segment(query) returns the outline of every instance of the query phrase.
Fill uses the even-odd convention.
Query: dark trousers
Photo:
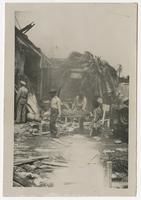
[[[57,135],[57,131],[56,122],[58,115],[58,110],[53,108],[51,108],[50,122],[50,131],[52,136],[55,137]]]
[[[17,107],[16,124],[17,123],[25,123],[26,122],[27,112],[26,104],[20,101],[19,100]]]
[[[79,128],[82,129],[84,128],[84,117],[80,117],[79,122]]]

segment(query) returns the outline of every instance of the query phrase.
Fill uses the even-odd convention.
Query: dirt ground
[[[69,129],[69,132],[65,132],[57,138],[51,138],[48,132],[42,134],[38,128],[37,134],[32,134],[30,130],[31,123],[20,125],[15,125],[14,150],[14,164],[13,185],[16,187],[48,187],[48,194],[69,195],[73,194],[78,195],[87,195],[93,194],[94,191],[104,187],[109,187],[106,176],[107,164],[108,161],[112,161],[112,169],[111,178],[112,182],[110,187],[119,188],[128,188],[128,145],[119,140],[115,140],[108,132],[102,135],[90,137],[88,133],[88,129],[84,129],[84,131],[80,131],[79,129]]]

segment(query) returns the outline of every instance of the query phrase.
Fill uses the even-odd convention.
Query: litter
[[[127,148],[116,148],[116,151],[125,152],[129,151],[128,150]]]
[[[71,127],[66,130],[69,132],[73,132],[74,130],[75,129]]]
[[[39,177],[34,180],[34,184],[37,186],[48,186],[48,182],[47,178],[43,178]]]
[[[115,151],[114,150],[106,149],[102,152],[105,153],[114,153]]]
[[[114,143],[117,144],[121,144],[123,142],[120,140],[114,140]]]
[[[117,175],[116,174],[112,174],[112,179],[116,179],[117,177]]]
[[[30,171],[31,172],[35,170],[36,168],[36,166],[35,165],[31,165],[27,164],[22,167],[27,171]]]
[[[99,155],[97,154],[93,156],[88,163],[89,164],[95,164],[97,163],[92,163],[92,159],[93,160]]]
[[[100,137],[96,136],[92,137],[97,141],[100,141],[102,139]]]

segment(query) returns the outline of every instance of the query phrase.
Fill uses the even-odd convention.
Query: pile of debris
[[[53,182],[52,184],[49,180],[49,175],[55,168],[62,167],[67,167],[67,163],[63,157],[49,158],[51,157],[39,156],[41,157],[32,158],[24,160],[16,161],[14,164],[14,172],[13,177],[14,185],[12,186],[19,187],[31,187],[29,186],[42,187],[44,186],[49,187],[53,187]]]
[[[82,111],[67,109],[63,109],[62,114],[63,116],[67,116],[70,117],[68,116],[72,117],[76,118],[74,117],[79,117],[89,115],[89,112],[87,111]]]
[[[77,122],[68,122],[66,123],[60,123],[57,125],[58,129],[59,135],[68,135],[73,134],[75,130],[79,128],[79,123]]]
[[[14,129],[15,139],[20,136],[20,137],[22,136],[33,135],[40,132],[40,126],[41,128],[40,124],[42,123],[38,122],[32,121],[34,122],[28,122],[24,124],[15,124]]]
[[[113,66],[111,66],[108,62],[104,60],[100,57],[94,55],[87,51],[83,53],[84,54],[77,52],[72,52],[69,56],[69,57],[63,60],[58,60],[59,71],[60,70],[62,70],[60,74],[56,73],[57,74],[54,80],[56,83],[56,87],[61,90],[60,91],[60,97],[63,99],[74,98],[78,93],[81,90],[85,93],[87,97],[89,102],[93,102],[94,98],[98,96],[99,96],[103,97],[105,102],[109,101],[108,97],[108,93],[114,95],[116,91],[118,84],[118,78],[117,73]],[[57,65],[57,59],[54,64]],[[75,73],[75,76],[71,76],[74,75]],[[51,62],[54,63],[54,61]]]
[[[112,181],[115,182],[128,182],[128,147],[123,144],[119,143],[116,144],[109,145],[111,146],[109,148],[108,144],[106,148],[105,147],[102,153],[101,158],[103,161],[103,162],[105,166],[107,161],[112,161]]]

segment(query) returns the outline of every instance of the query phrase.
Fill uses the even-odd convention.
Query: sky
[[[29,38],[36,46],[40,47],[43,52],[49,57],[65,58],[69,56],[72,51],[77,51],[81,53],[85,51],[89,51],[93,54],[97,56],[101,56],[101,58],[107,61],[116,68],[117,68],[120,63],[123,67],[122,75],[129,75],[129,68],[135,67],[136,53],[136,9],[136,4],[130,4],[132,3],[128,4],[61,4],[50,4],[34,6],[30,7],[30,6],[17,10],[15,14],[16,18],[15,17],[16,27],[22,28],[33,21],[35,25],[27,34]]]

